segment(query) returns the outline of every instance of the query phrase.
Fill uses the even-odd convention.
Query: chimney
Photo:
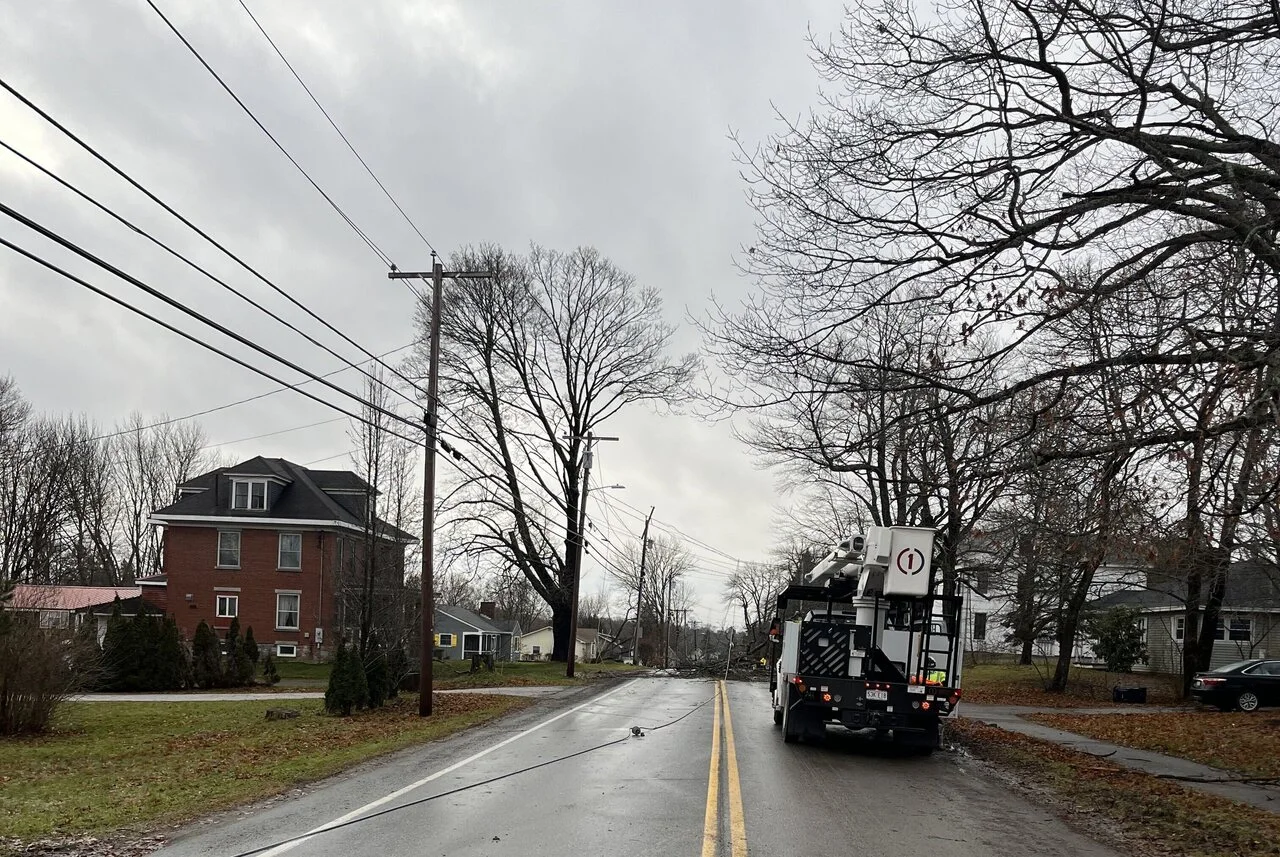
[[[478,613],[482,616],[491,620],[496,618],[496,601],[481,601],[479,605]]]

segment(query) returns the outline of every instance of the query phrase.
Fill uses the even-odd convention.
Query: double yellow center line
[[[731,717],[725,683],[719,680],[716,684],[711,756],[703,836],[702,857],[717,857],[720,843],[720,797],[722,728],[721,723],[723,716],[724,770],[727,783],[731,857],[747,857],[747,848],[742,798]]]

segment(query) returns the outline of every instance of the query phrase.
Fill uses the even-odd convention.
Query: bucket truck
[[[775,724],[781,725],[784,741],[821,740],[829,723],[855,730],[874,730],[901,745],[927,754],[942,744],[942,722],[959,703],[961,658],[957,653],[961,597],[936,594],[932,574],[934,530],[914,527],[871,527],[866,534],[856,534],[842,543],[805,576],[803,584],[791,584],[779,595],[770,638],[782,646],[770,679]]]

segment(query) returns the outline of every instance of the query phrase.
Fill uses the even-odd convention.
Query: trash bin
[[[1146,702],[1147,696],[1147,687],[1125,687],[1117,686],[1113,688],[1113,702],[1118,703],[1122,703],[1141,704]]]

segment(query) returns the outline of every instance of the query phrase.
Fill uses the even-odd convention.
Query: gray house
[[[1280,577],[1274,569],[1251,563],[1234,563],[1229,573],[1211,659],[1212,668],[1243,659],[1269,657],[1280,655]],[[1095,601],[1092,607],[1102,610],[1117,606],[1136,607],[1140,612],[1139,622],[1144,631],[1148,655],[1146,664],[1137,668],[1159,673],[1177,674],[1181,671],[1183,644],[1186,634],[1185,598],[1180,596],[1175,585],[1142,589],[1129,589],[1109,594]]]
[[[436,655],[446,660],[469,659],[475,654],[492,654],[497,661],[513,660],[513,637],[518,637],[520,627],[516,623],[513,629],[499,626],[496,622],[466,608],[454,607],[437,607],[435,613]]]
[[[500,633],[496,657],[500,661],[520,661],[522,629],[517,619],[490,619],[490,623],[499,629]]]

